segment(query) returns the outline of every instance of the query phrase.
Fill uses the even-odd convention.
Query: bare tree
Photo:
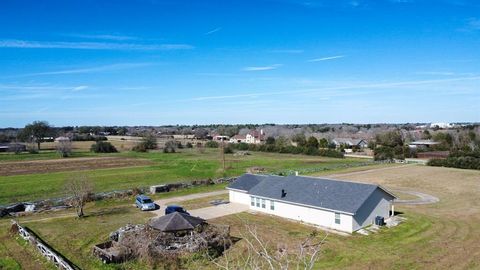
[[[85,215],[83,210],[85,205],[93,191],[93,184],[89,178],[85,175],[75,175],[66,180],[65,185],[65,191],[68,197],[68,200],[71,206],[75,208],[78,217],[81,218]]]
[[[272,246],[272,244],[259,235],[255,226],[245,223],[245,232],[241,235],[246,244],[246,250],[243,252],[236,253],[239,257],[232,261],[228,256],[228,252],[224,252],[221,258],[213,258],[207,254],[207,256],[214,265],[220,269],[230,270],[237,269],[266,269],[277,270],[300,269],[309,270],[314,269],[315,264],[319,258],[322,248],[325,243],[328,236],[328,231],[323,237],[315,230],[295,248],[290,248],[285,245]]]
[[[57,152],[63,157],[69,157],[72,151],[72,142],[69,140],[61,140],[57,142],[56,147]]]

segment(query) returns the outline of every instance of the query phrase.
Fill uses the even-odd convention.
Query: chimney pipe
[[[295,171],[295,176],[298,176],[299,175],[298,171]]]
[[[283,199],[286,195],[286,193],[284,189],[282,189],[282,192],[281,196]]]

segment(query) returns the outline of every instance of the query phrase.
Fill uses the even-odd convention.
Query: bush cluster
[[[245,151],[247,150],[250,151],[273,152],[281,153],[300,154],[310,155],[315,156],[322,156],[338,158],[343,158],[344,154],[338,151],[331,149],[320,149],[313,146],[295,146],[291,145],[283,146],[279,146],[272,144],[252,144],[240,143],[238,144],[232,144],[228,147],[232,147],[233,149]]]
[[[102,141],[97,141],[96,143],[91,145],[90,151],[97,153],[113,153],[118,152],[116,148],[110,142]]]
[[[106,141],[107,139],[107,137],[103,136],[93,136],[89,134],[75,134],[72,139],[72,141]]]
[[[470,156],[460,156],[456,157],[449,157],[445,159],[432,159],[428,161],[427,165],[432,166],[451,167],[465,169],[471,169],[480,170],[480,158],[478,158]]]
[[[219,146],[218,142],[214,141],[209,141],[205,143],[205,147],[210,148],[218,148]]]

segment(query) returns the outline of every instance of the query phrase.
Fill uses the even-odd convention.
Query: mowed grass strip
[[[130,152],[117,154],[121,157],[138,158],[150,160],[153,165],[134,167],[88,170],[79,172],[73,171],[9,176],[0,176],[0,205],[18,201],[25,201],[64,196],[63,191],[63,186],[66,179],[75,174],[84,174],[91,178],[94,183],[96,192],[128,189],[158,184],[168,183],[198,179],[216,178],[224,176],[218,149],[210,150],[204,153],[186,149],[179,153],[173,153],[167,154],[159,152],[141,153]],[[226,176],[237,176],[245,172],[247,168],[255,166],[264,167],[268,173],[288,169],[296,169],[318,167],[322,167],[332,171],[336,170],[339,164],[346,164],[350,166],[364,165],[364,161],[355,159],[341,159],[294,155],[255,152],[249,156],[235,157],[227,154]]]

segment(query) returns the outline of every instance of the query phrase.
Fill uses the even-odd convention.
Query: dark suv
[[[183,207],[176,205],[170,205],[165,208],[165,215],[175,212],[184,213],[190,215]]]

